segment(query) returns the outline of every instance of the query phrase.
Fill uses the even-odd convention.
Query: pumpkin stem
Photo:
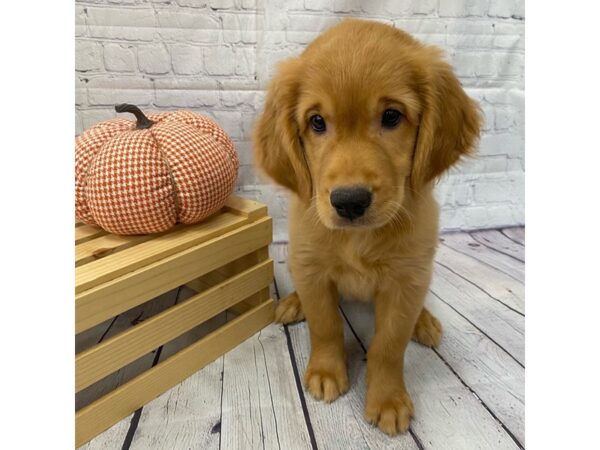
[[[129,104],[119,104],[114,107],[117,113],[127,112],[135,115],[137,120],[136,129],[146,129],[151,127],[155,123],[147,117],[137,106]]]

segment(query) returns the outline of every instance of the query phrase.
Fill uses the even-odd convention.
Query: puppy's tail
[[[304,320],[305,318],[301,305],[300,300],[296,292],[294,292],[278,302],[275,311],[275,322],[285,324],[297,322]]]

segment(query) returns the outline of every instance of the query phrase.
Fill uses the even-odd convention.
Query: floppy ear
[[[278,71],[268,88],[264,110],[255,127],[253,139],[256,165],[277,183],[291,190],[305,200],[309,200],[311,196],[311,180],[309,171],[300,141],[298,124],[295,116],[296,104],[299,94],[301,72],[299,59],[295,58],[286,61],[279,66]]]
[[[421,118],[411,174],[411,184],[413,189],[417,189],[431,181],[443,173],[459,160],[461,156],[471,154],[478,140],[482,120],[479,105],[467,96],[453,72],[451,66],[441,59],[440,54],[437,50],[435,56],[429,62],[428,66],[429,74],[423,89],[424,96],[424,107]]]

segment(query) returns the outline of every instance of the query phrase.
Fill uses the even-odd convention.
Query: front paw
[[[368,422],[379,427],[382,431],[391,436],[407,431],[414,411],[412,401],[409,395],[406,391],[397,391],[388,395],[379,387],[371,387],[367,394],[367,402],[365,410],[365,417]]]
[[[309,363],[304,376],[305,385],[313,397],[318,400],[323,400],[328,403],[333,401],[349,390],[349,385],[346,366],[343,360],[335,362],[331,362],[326,364],[320,363]]]
[[[442,335],[442,326],[439,320],[434,316],[425,308],[421,312],[414,329],[413,336],[413,340],[420,343],[425,346],[435,348],[439,346]]]

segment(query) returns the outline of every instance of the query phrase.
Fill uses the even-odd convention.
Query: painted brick
[[[489,6],[488,15],[497,17],[506,18],[510,18],[515,11],[516,7],[516,0],[506,0],[504,1],[491,1]]]
[[[168,9],[166,10],[160,10],[157,16],[158,26],[162,28],[181,28],[204,29],[215,29],[219,28],[219,21],[205,12],[198,12],[194,13],[182,12],[176,10]]]
[[[359,12],[361,9],[361,4],[364,3],[360,0],[334,0],[333,5],[333,12]]]
[[[97,26],[122,27],[135,28],[152,27],[156,25],[156,19],[154,11],[151,7],[131,9],[125,9],[114,7],[99,7],[91,6],[87,8],[87,24],[92,27]]]
[[[181,6],[197,8],[203,8],[207,6],[208,5],[208,1],[200,0],[176,0],[176,3]],[[169,0],[165,0],[163,1],[170,2],[170,0]]]
[[[183,28],[167,27],[169,28],[160,28],[156,30],[155,36],[155,40],[166,42],[178,42],[201,43],[211,43],[215,44],[218,43],[221,31],[217,29],[205,29]]]
[[[113,106],[120,103],[131,103],[139,106],[150,105],[154,98],[152,90],[136,89],[130,89],[90,88],[88,91],[88,96],[89,104],[95,106]]]
[[[490,0],[440,0],[439,7],[439,17],[459,17],[478,16],[482,16],[486,14]]]
[[[155,104],[160,107],[179,108],[189,108],[212,107],[218,104],[219,97],[217,91],[196,90],[194,91],[186,90],[166,89],[164,90],[156,90],[155,93],[156,97]]]
[[[177,44],[172,46],[171,47],[171,53],[173,69],[176,74],[189,75],[198,74],[202,72],[204,68],[202,54],[203,49],[202,47],[183,44]]]
[[[84,0],[75,5],[76,57],[76,131],[80,132],[100,120],[116,116],[112,105],[123,100],[141,104],[147,112],[186,108],[212,117],[224,127],[234,141],[242,163],[237,189],[240,194],[266,202],[273,218],[275,239],[287,239],[287,196],[285,191],[270,184],[253,166],[251,134],[257,117],[263,107],[266,87],[279,61],[298,54],[322,31],[346,16],[360,17],[391,24],[412,34],[425,43],[440,47],[453,65],[468,94],[480,102],[486,120],[476,157],[466,160],[442,178],[436,188],[436,194],[442,206],[441,229],[466,229],[523,223],[524,137],[524,0],[516,0],[310,0]]]
[[[252,14],[222,14],[223,32],[223,37],[225,42],[235,43],[239,42],[248,43],[257,43],[257,34],[256,29],[263,29],[263,17]]]
[[[171,72],[171,59],[169,51],[164,45],[156,44],[150,45],[141,45],[138,49],[138,62],[140,71],[150,74],[165,74]]]
[[[77,71],[83,72],[84,71],[95,71],[103,69],[102,45],[100,43],[86,40],[76,40],[76,53],[77,57],[75,66]]]
[[[219,47],[215,48],[204,48],[204,62],[207,74],[212,75],[232,75],[235,73],[237,64],[236,57],[233,49],[225,47]]]
[[[254,75],[255,73],[256,49],[252,48],[248,49],[246,48],[235,50],[235,73],[238,75]]]
[[[233,0],[209,0],[209,5],[211,8],[218,9],[227,9],[234,8],[235,6],[235,1]]]
[[[114,109],[94,109],[92,110],[85,110],[81,112],[83,127],[84,130],[88,129],[92,126],[101,121],[113,118],[116,116]]]
[[[304,0],[304,6],[306,10],[313,11],[331,11],[333,8],[333,0]]]
[[[106,70],[118,72],[135,72],[137,68],[136,57],[136,52],[134,47],[130,45],[113,44],[108,43],[104,45],[104,62]]]
[[[234,139],[241,139],[241,125],[242,121],[241,116],[241,112],[237,111],[213,111],[212,114],[214,118],[230,136]]]
[[[412,5],[413,8],[412,11],[415,14],[420,14],[427,15],[432,14],[436,11],[437,5],[437,0],[422,0],[418,1],[414,1]]]

